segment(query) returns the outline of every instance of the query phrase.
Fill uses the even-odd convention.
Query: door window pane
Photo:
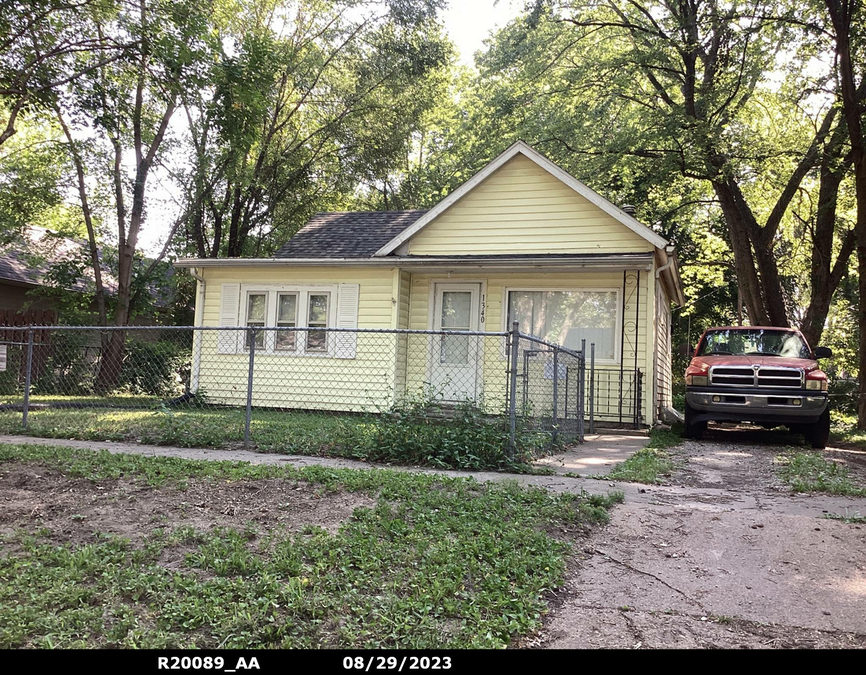
[[[467,291],[443,291],[441,303],[441,330],[466,331],[471,330],[472,325],[471,316],[472,293]],[[442,335],[440,339],[440,363],[455,365],[469,363],[470,336],[453,336]]]
[[[471,324],[471,305],[472,293],[465,291],[444,291],[442,294],[441,327],[444,330],[470,330]]]

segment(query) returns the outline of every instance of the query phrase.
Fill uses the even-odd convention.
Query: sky
[[[444,10],[441,16],[446,30],[458,50],[460,62],[468,66],[474,66],[473,54],[484,48],[483,42],[491,32],[506,25],[509,21],[518,15],[526,0],[464,0],[450,0],[448,8]],[[155,217],[149,218],[148,226],[142,229],[138,245],[148,255],[155,255],[161,250],[167,235],[168,224],[172,219],[178,205],[173,203],[171,197],[174,192],[171,185],[161,183],[160,176],[155,172],[151,179],[157,198],[149,200],[150,212]],[[165,222],[165,227],[159,227],[160,220]]]
[[[446,30],[459,51],[461,62],[467,65],[473,65],[473,54],[477,51],[483,49],[483,40],[488,37],[490,31],[505,25],[521,11],[525,0],[450,0],[449,6],[442,15]]]

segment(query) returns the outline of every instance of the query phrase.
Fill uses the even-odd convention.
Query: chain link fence
[[[546,446],[580,441],[597,420],[640,422],[640,373],[595,368],[579,353],[519,332],[517,324],[509,332],[486,332],[270,327],[128,327],[120,328],[45,326],[0,329],[0,418],[27,428],[41,415],[39,431],[52,422],[60,426],[48,430],[62,436],[62,425],[71,421],[59,411],[80,410],[79,424],[92,424],[93,436],[207,446],[219,438],[265,449],[307,451],[327,446],[346,425],[362,429],[372,416],[398,416],[407,412],[446,426],[454,416],[471,413],[484,422],[498,420],[506,431],[507,447],[502,450],[513,455],[521,434],[532,433]]]

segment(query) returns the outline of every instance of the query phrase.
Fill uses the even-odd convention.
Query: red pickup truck
[[[769,428],[785,425],[795,433],[801,433],[814,448],[824,448],[829,440],[828,377],[819,367],[816,359],[832,357],[832,352],[828,348],[818,347],[812,350],[801,332],[792,328],[738,326],[711,328],[702,335],[686,372],[685,437],[700,440],[709,421],[750,422]]]

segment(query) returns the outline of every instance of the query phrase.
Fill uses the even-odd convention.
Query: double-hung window
[[[246,326],[255,328],[264,327],[266,323],[267,313],[267,293],[255,292],[248,292],[247,297]],[[257,331],[255,337],[255,345],[257,350],[264,348],[264,331]],[[244,343],[245,349],[249,349],[250,332],[245,332]]]
[[[247,287],[243,296],[245,300],[242,309],[241,324],[254,328],[268,328],[272,329],[257,331],[255,341],[256,351],[277,354],[328,354],[333,350],[327,329],[333,327],[335,320],[332,298],[336,289],[329,287],[303,287],[274,286],[270,287]],[[245,333],[244,349],[249,350],[249,333]]]
[[[614,362],[618,359],[617,339],[619,320],[619,292],[615,289],[522,290],[512,289],[507,291],[508,320],[507,327],[511,326],[513,321],[518,321],[520,331],[546,341],[575,350],[580,350],[582,340],[586,340],[587,352],[594,343],[596,360]]]
[[[317,328],[321,329],[328,327],[328,323],[330,300],[330,293],[314,293],[312,292],[308,294],[308,303],[307,324],[310,329]],[[327,332],[324,330],[309,330],[307,333],[306,349],[310,352],[327,352]]]
[[[279,328],[297,328],[298,324],[298,292],[277,293],[277,307],[276,326]],[[275,340],[275,349],[279,351],[295,351],[297,342],[295,330],[277,330]]]

